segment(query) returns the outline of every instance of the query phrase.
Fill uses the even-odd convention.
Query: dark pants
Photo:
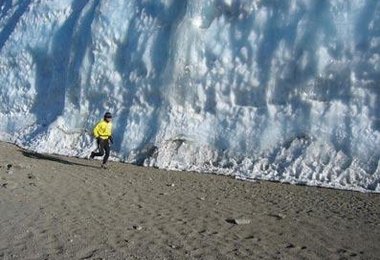
[[[93,156],[103,156],[104,154],[103,163],[104,165],[107,161],[109,157],[110,153],[110,149],[109,140],[107,139],[103,139],[99,138],[98,140],[97,138],[98,146],[98,152],[93,154]]]

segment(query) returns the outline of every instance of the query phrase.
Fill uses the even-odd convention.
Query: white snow
[[[84,1],[66,0],[37,1],[22,0],[0,1],[0,138],[40,152],[85,156],[94,148],[91,129],[107,110],[114,114],[114,137],[113,158],[148,166],[180,170],[192,170],[232,175],[245,180],[262,179],[354,190],[380,192],[380,19],[380,1],[345,1],[341,0],[321,1],[299,0],[273,1],[220,0],[188,1],[160,0],[128,1],[120,0],[107,1],[95,0]]]

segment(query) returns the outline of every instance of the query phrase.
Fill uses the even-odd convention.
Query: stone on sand
[[[133,228],[134,229],[138,231],[142,230],[142,226],[138,225],[134,225]]]
[[[226,221],[229,223],[230,223],[238,225],[246,225],[251,223],[251,220],[246,218],[235,218],[231,219],[227,219]]]

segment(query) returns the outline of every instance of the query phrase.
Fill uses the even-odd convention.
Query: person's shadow
[[[30,151],[22,151],[22,154],[26,157],[39,160],[46,160],[55,162],[67,165],[80,166],[94,168],[98,169],[99,167],[94,166],[80,163],[77,163],[62,159],[50,155],[46,155]]]

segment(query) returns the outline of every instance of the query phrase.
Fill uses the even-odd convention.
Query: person
[[[112,115],[110,112],[106,112],[103,119],[96,125],[93,131],[93,134],[97,141],[98,148],[98,152],[93,151],[90,156],[90,159],[93,159],[98,156],[102,156],[104,155],[101,167],[103,168],[107,168],[107,163],[110,153],[110,143],[113,144],[112,131]]]

